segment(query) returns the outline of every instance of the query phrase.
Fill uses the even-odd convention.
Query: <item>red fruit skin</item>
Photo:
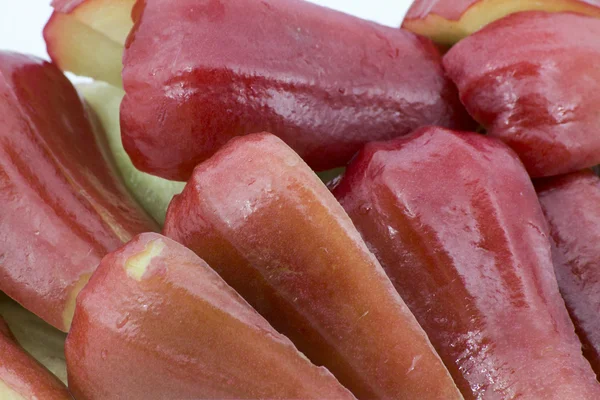
[[[449,76],[458,86],[461,99],[472,116],[485,127],[490,135],[501,139],[516,151],[532,177],[550,176],[571,172],[600,163],[600,136],[592,134],[600,125],[600,114],[596,111],[600,105],[600,70],[596,67],[600,62],[600,19],[568,13],[522,12],[499,20],[458,43],[444,56],[444,66]]]
[[[546,223],[529,177],[516,155],[500,142],[474,133],[458,133],[435,127],[419,129],[409,137],[367,145],[349,166],[345,175],[333,192],[346,210],[439,353],[466,399],[600,399],[600,387],[590,366],[581,353],[581,347],[558,290],[552,264]]]
[[[431,42],[406,31],[385,27],[300,0],[229,1],[213,0],[199,3],[195,0],[147,0],[138,2],[134,17],[136,24],[127,43],[124,58],[123,82],[126,94],[122,107],[121,122],[125,147],[138,169],[174,180],[187,180],[197,164],[207,159],[232,137],[264,131],[272,132],[285,141],[315,170],[325,170],[344,165],[367,141],[387,139],[403,135],[422,125],[431,124],[463,128],[473,123],[458,100],[456,90],[443,73],[439,54]]]
[[[163,233],[192,249],[206,261],[280,332],[286,335],[315,363],[326,367],[359,398],[384,399],[455,399],[461,397],[449,374],[424,333],[392,285],[374,256],[369,252],[349,218],[324,185],[296,153],[274,135],[258,134],[232,140],[208,161],[198,166],[183,192],[171,202]]]
[[[316,367],[300,354],[288,339],[278,333],[206,264],[191,251],[171,240],[156,234],[141,234],[120,249],[107,255],[78,298],[74,321],[65,344],[70,388],[78,400],[147,399],[351,399],[355,398],[325,369]],[[129,269],[136,259],[142,269]],[[143,262],[139,256],[150,256]]]
[[[74,299],[74,291],[95,269],[103,255],[116,248],[139,232],[157,230],[157,226],[129,196],[124,187],[109,168],[96,144],[93,131],[77,93],[65,76],[54,66],[39,59],[14,53],[0,52],[0,210],[0,289],[27,308],[57,328],[67,331],[70,317],[64,311]]]
[[[62,400],[71,400],[72,398],[66,387],[55,376],[23,350],[10,331],[5,321],[0,318],[0,397],[14,399],[10,396],[20,395],[25,399]]]
[[[563,176],[537,180],[535,184],[543,211],[549,224],[553,245],[553,261],[559,287],[583,346],[583,351],[596,373],[600,374],[600,252],[597,245],[600,238],[600,229],[598,224],[600,220],[600,178],[587,170]]]

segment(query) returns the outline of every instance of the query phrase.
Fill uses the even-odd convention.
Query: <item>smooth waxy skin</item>
[[[467,399],[600,399],[600,387],[590,366],[581,353],[581,347],[558,290],[552,264],[546,224],[529,177],[514,153],[500,142],[474,133],[456,133],[438,128],[421,129],[409,137],[367,146],[348,167],[346,174],[334,191],[403,298],[426,332]]]
[[[4,400],[28,400],[32,399],[55,400],[71,400],[72,398],[67,389],[61,382],[46,369],[23,350],[10,331],[4,320],[0,318],[0,397]]]
[[[451,45],[472,34],[488,24],[516,12],[536,10],[551,12],[575,12],[600,18],[600,0],[594,0],[455,0],[415,0],[407,13],[402,26],[411,31],[430,38],[439,44]]]
[[[126,186],[137,201],[162,227],[168,206],[175,194],[180,194],[186,183],[167,180],[139,171],[132,163],[122,144],[119,120],[119,109],[124,92],[120,89],[103,82],[94,82],[77,85],[77,89],[82,95],[99,122],[97,131],[106,141],[107,149],[114,160],[116,167]]]
[[[13,53],[0,52],[0,199],[0,289],[11,297],[55,327],[67,331],[76,294],[96,267],[102,256],[118,247],[139,232],[156,230],[157,226],[129,196],[126,190],[109,168],[96,144],[93,132],[77,93],[64,75],[55,67],[38,59]]]
[[[600,250],[597,245],[600,238],[600,179],[589,170],[568,175],[540,180],[536,181],[536,187],[541,205],[550,227],[550,231],[554,246],[553,251],[554,266],[560,290],[573,321],[583,346],[583,351],[597,374],[600,374],[600,316],[598,312],[600,308]]]
[[[353,399],[352,395],[338,383],[326,369],[316,367],[300,354],[288,339],[278,333],[207,265],[191,251],[169,239],[156,234],[141,234],[120,249],[106,256],[77,300],[77,308],[66,346],[70,390],[78,400],[103,399],[281,399]]]
[[[133,25],[131,13],[136,0],[54,0],[52,4],[54,11],[44,30],[44,36],[47,46],[47,50],[53,62],[62,70],[104,81],[119,87],[122,85],[121,73],[122,69],[122,58],[125,41]]]
[[[273,135],[257,134],[233,140],[208,161],[198,166],[182,194],[175,197],[168,210],[164,233],[194,250],[205,260],[279,331],[287,336],[316,364],[325,366],[360,398],[452,399],[461,397],[448,373],[423,332],[374,257],[368,250],[348,217],[324,185],[296,153]]]
[[[600,69],[596,67],[600,62],[600,19],[567,13],[525,12],[511,15],[490,25],[455,45],[444,57],[444,65],[448,74],[458,86],[461,99],[472,116],[487,129],[489,134],[501,139],[517,152],[532,177],[556,175],[575,171],[600,164],[600,136],[594,134],[600,124]]]
[[[468,125],[472,123],[458,100],[453,86],[443,74],[439,56],[432,43],[405,31],[381,26],[300,0],[231,1],[150,0],[139,3],[135,12],[136,25],[127,43],[124,58],[123,82],[126,94],[121,110],[123,142],[135,165],[141,170],[173,180],[187,180],[198,163],[207,159],[232,137],[264,131],[274,132],[297,152],[316,170],[324,170],[344,165],[364,143],[403,135],[422,125],[431,124],[453,127]]]

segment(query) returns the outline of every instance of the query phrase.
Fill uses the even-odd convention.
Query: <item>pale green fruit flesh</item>
[[[167,208],[174,195],[181,193],[185,185],[184,182],[171,181],[142,172],[135,167],[122,145],[119,116],[120,103],[124,95],[124,90],[103,82],[94,82],[92,83],[78,84],[77,88],[101,124],[105,135],[107,144],[117,170],[131,194],[150,215],[162,226],[164,222]]]
[[[43,365],[66,384],[67,382],[67,371],[64,350],[64,346],[66,334],[56,329],[22,307],[4,294],[0,292],[0,315],[4,318],[15,337],[19,343],[29,354]]]

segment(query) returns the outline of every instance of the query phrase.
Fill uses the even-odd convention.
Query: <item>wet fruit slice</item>
[[[70,389],[77,399],[279,399],[353,399],[326,369],[315,367],[286,338],[279,334],[205,263],[191,251],[169,239],[156,234],[142,234],[118,250],[106,256],[88,284],[79,295],[73,324],[66,345]]]
[[[592,16],[600,17],[600,0],[594,0],[456,0],[415,0],[407,14],[402,26],[409,30],[432,39],[438,43],[446,45],[452,45],[482,28],[486,25],[513,13],[535,10],[550,12],[574,12]]]
[[[72,398],[67,389],[58,379],[22,349],[10,331],[4,320],[0,318],[0,397],[4,400],[20,400],[33,399],[56,400],[71,400]]]
[[[149,0],[139,3],[135,13],[136,24],[125,50],[123,80],[126,93],[122,107],[123,142],[134,163],[140,170],[174,180],[187,180],[198,163],[207,159],[232,137],[264,131],[272,132],[281,138],[305,159],[314,170],[324,170],[344,165],[364,143],[403,135],[422,125],[435,124],[452,127],[463,127],[472,123],[459,101],[454,88],[443,73],[438,52],[429,41],[402,30],[385,27],[300,0],[274,0],[256,1],[240,0],[199,2],[195,0]]]
[[[423,331],[393,287],[375,257],[370,253],[346,214],[324,185],[295,152],[274,135],[256,134],[232,140],[210,160],[198,166],[182,194],[175,197],[168,210],[164,233],[194,250],[205,260],[279,331],[287,336],[316,364],[325,366],[359,398],[453,399],[461,396]]]
[[[600,69],[596,67],[600,62],[600,19],[568,13],[525,12],[511,15],[492,24],[457,44],[444,56],[444,65],[448,74],[458,86],[461,99],[472,116],[487,129],[488,134],[501,139],[517,152],[532,177],[559,175],[600,164],[600,136],[593,134],[600,125]]]
[[[472,133],[458,133],[435,127],[420,129],[409,137],[366,146],[350,165],[334,192],[371,248],[378,257],[393,283],[426,332],[467,399],[600,399],[600,386],[590,366],[581,353],[581,346],[558,289],[553,269],[547,227],[531,181],[516,155],[499,141]]]
[[[549,225],[553,243],[553,260],[559,287],[583,345],[583,352],[590,362],[596,373],[600,375],[600,316],[597,311],[600,307],[600,249],[598,245],[600,238],[600,179],[590,171],[583,171],[568,175],[535,181],[541,205]]]
[[[99,149],[82,104],[73,86],[55,66],[38,59],[14,53],[0,52],[0,196],[0,289],[28,309],[59,329],[68,330],[76,296],[98,264],[102,256],[118,247],[138,233],[158,229],[157,225],[135,202],[110,168]]]

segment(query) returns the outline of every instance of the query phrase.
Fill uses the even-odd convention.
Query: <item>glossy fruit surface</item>
[[[76,295],[106,253],[115,249],[139,232],[156,230],[157,226],[131,198],[102,156],[78,95],[68,79],[54,66],[39,59],[14,53],[0,52],[0,166],[0,289],[28,309],[59,329],[66,331],[70,323]]]
[[[536,181],[536,187],[541,205],[549,225],[553,243],[553,260],[560,290],[573,320],[583,346],[583,352],[598,375],[600,371],[600,316],[597,312],[600,308],[600,249],[597,244],[600,239],[600,179],[590,171],[582,171],[573,174],[540,180]]]
[[[352,395],[338,383],[326,369],[316,367],[300,354],[288,339],[279,334],[204,262],[191,251],[169,239],[156,234],[141,234],[119,250],[107,255],[78,298],[74,320],[66,345],[70,389],[78,400],[149,399],[353,399]]]
[[[516,155],[499,141],[472,133],[459,133],[434,127],[419,130],[410,136],[383,143],[368,144],[348,167],[346,174],[334,191],[369,246],[378,257],[391,280],[431,340],[467,399],[596,399],[600,397],[600,387],[590,366],[581,353],[581,346],[558,289],[553,269],[547,226],[531,181]]]
[[[324,170],[344,165],[365,142],[401,136],[422,125],[433,124],[452,127],[470,126],[472,122],[458,101],[456,90],[443,73],[438,52],[431,42],[405,31],[381,26],[300,0],[229,1],[163,0],[140,1],[134,13],[136,24],[125,48],[123,81],[126,94],[121,110],[123,142],[134,163],[139,169],[168,179],[187,180],[198,163],[207,159],[232,137],[265,131],[274,133],[294,149],[316,170]]]
[[[556,175],[575,171],[600,164],[600,135],[594,134],[600,124],[600,71],[597,67],[600,62],[600,19],[569,13],[525,12],[511,15],[491,24],[457,44],[444,56],[444,66],[449,76],[458,86],[461,99],[472,116],[485,127],[490,135],[501,139],[517,152],[532,177]]]
[[[400,398],[441,399],[461,398],[447,371],[425,335],[343,210],[319,179],[294,151],[272,134],[257,134],[234,139],[209,160],[198,166],[182,194],[175,197],[168,210],[164,233],[193,250],[205,260],[279,331],[287,336],[316,364],[325,366],[360,398],[396,399]]]

